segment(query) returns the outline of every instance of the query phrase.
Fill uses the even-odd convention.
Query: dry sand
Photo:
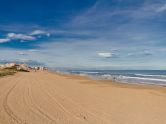
[[[18,73],[13,76],[9,76],[0,78],[0,124],[166,124],[166,88],[159,88],[141,86],[137,86],[125,85],[112,83],[109,81],[93,81],[89,79],[82,77],[71,75],[65,75],[55,74],[48,72],[31,72],[29,73]]]

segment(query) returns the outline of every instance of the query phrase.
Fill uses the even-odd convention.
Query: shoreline
[[[143,83],[139,84],[140,83],[132,83],[120,82],[109,79],[108,80],[102,79],[96,79],[89,77],[91,76],[85,75],[76,74],[66,73],[53,71],[47,70],[50,74],[51,73],[66,77],[72,77],[74,79],[82,79],[87,80],[98,83],[106,84],[115,86],[119,87],[128,88],[133,88],[142,89],[140,88],[145,89],[151,89],[158,90],[162,89],[165,90],[166,88],[166,86],[161,85],[157,85],[153,84],[155,85]]]
[[[159,85],[155,85],[143,83],[139,84],[140,83],[133,83],[119,82],[114,80],[108,79],[109,80],[105,79],[96,79],[89,77],[91,76],[86,75],[74,74],[62,72],[60,72],[49,70],[48,70],[44,71],[45,72],[46,72],[57,75],[65,77],[69,77],[73,79],[84,80],[88,80],[89,82],[89,84],[93,82],[96,83],[109,85],[123,88],[129,88],[142,89],[146,89],[161,90],[161,89],[164,90],[166,89],[166,86]],[[4,77],[14,76],[18,74],[19,73],[28,73],[33,72],[35,71],[31,71],[29,72],[18,72],[11,75],[1,76],[0,78],[6,78]],[[39,72],[43,72],[43,71],[36,71]]]

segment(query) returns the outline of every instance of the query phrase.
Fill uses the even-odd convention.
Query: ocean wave
[[[100,76],[104,77],[112,77],[112,75],[108,74],[104,74]]]
[[[121,79],[136,79],[140,80],[153,81],[166,82],[166,79],[162,79],[150,78],[137,77],[123,76],[122,75]]]
[[[98,74],[100,72],[85,72],[83,73],[92,74]]]
[[[146,74],[148,75],[144,74],[135,74],[133,75],[137,76],[150,77],[166,77],[166,75],[150,75]]]
[[[92,74],[98,74],[100,72],[96,72],[94,71],[95,72],[85,71],[70,71],[73,73],[79,73]]]

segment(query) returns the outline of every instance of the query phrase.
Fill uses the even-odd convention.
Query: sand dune
[[[150,87],[138,86],[116,85],[106,81],[93,81],[86,78],[76,76],[55,74],[48,72],[32,72],[28,73],[18,73],[13,76],[9,76],[0,78],[0,124],[166,124],[166,88],[156,88]]]

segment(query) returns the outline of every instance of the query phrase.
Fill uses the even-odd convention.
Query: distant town
[[[1,70],[6,69],[14,69],[18,71],[28,71],[26,72],[31,71],[35,70],[34,71],[40,70],[41,71],[47,70],[47,67],[39,66],[30,66],[26,64],[22,64],[12,63],[8,63],[4,64],[0,64],[0,68]]]

